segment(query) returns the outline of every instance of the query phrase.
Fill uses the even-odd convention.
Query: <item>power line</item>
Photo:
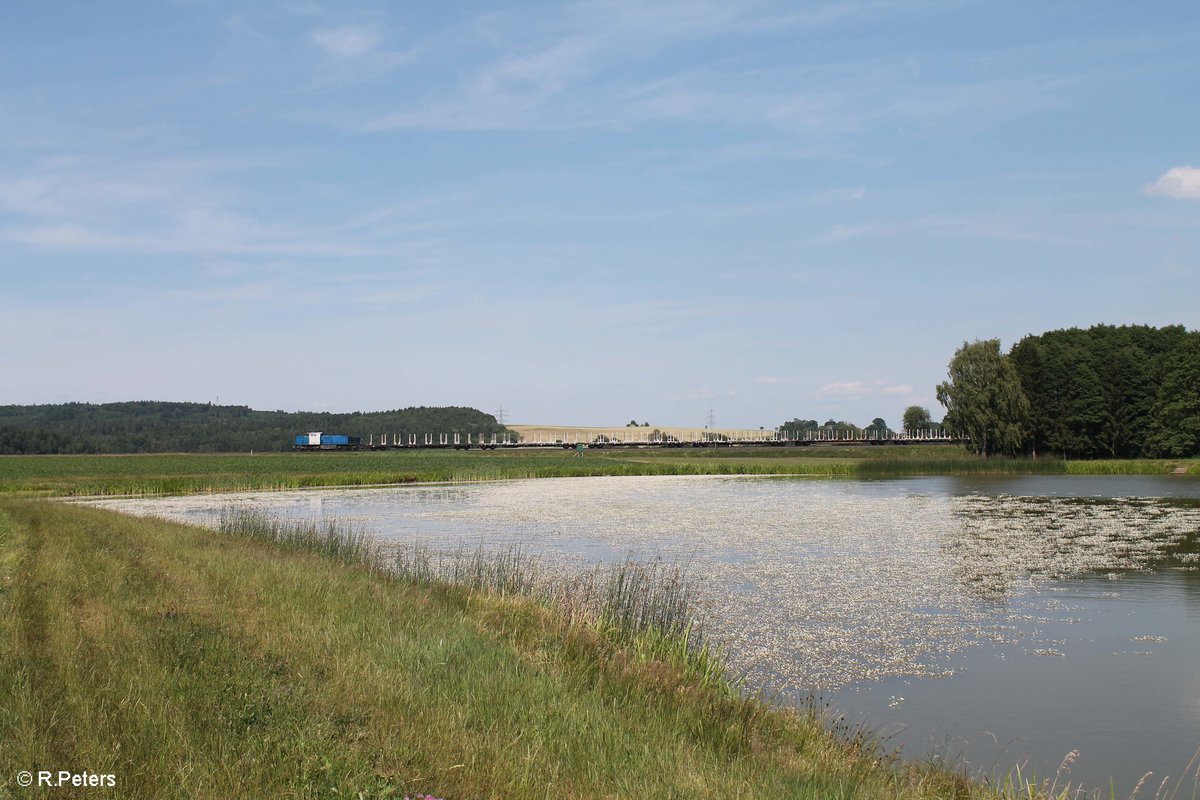
[[[710,407],[708,411],[707,422],[706,428],[712,428],[715,423],[715,419],[713,409]]]
[[[506,413],[501,403],[499,410],[495,413],[495,417],[498,423],[503,426],[506,420]]]

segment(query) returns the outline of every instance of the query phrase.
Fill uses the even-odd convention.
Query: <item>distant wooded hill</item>
[[[466,407],[414,407],[390,411],[341,414],[306,412],[259,411],[243,406],[219,406],[211,404],[143,401],[105,404],[73,403],[54,405],[0,406],[0,454],[46,453],[51,454],[98,453],[281,451],[290,449],[295,436],[308,430],[361,436],[366,440],[370,434],[481,433],[503,433],[506,429],[491,415]]]

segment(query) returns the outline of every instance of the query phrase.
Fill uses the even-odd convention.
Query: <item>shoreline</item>
[[[684,452],[595,453],[583,458],[555,453],[418,451],[393,453],[311,454],[144,454],[81,456],[0,456],[0,496],[99,498],[161,496],[256,491],[283,491],[316,488],[376,488],[412,485],[465,485],[507,480],[612,476],[743,476],[856,479],[974,475],[1171,475],[1185,479],[1200,477],[1200,459],[1073,461],[978,458],[953,448],[918,453],[872,454],[833,452],[817,456],[782,453],[770,448],[732,453]]]

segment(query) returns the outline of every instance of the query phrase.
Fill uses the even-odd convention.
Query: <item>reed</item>
[[[439,482],[467,482],[534,478],[661,475],[782,475],[833,477],[963,474],[1160,474],[1181,467],[1200,475],[1199,460],[1059,461],[975,457],[954,446],[889,448],[757,448],[753,449],[595,450],[578,459],[559,451],[501,451],[497,452],[413,451],[336,453],[188,454],[109,456],[0,456],[0,495],[63,496],[168,495],[253,490],[275,490]]]
[[[1107,459],[1103,460],[1077,461],[1066,461],[1066,473],[1081,475],[1122,475],[1171,474],[1181,467],[1189,474],[1200,474],[1200,461],[1144,459]]]
[[[1068,472],[1068,462],[1051,459],[1026,459],[995,457],[985,458],[970,456],[930,458],[887,458],[865,459],[856,463],[855,474],[863,476],[924,475],[1015,474],[1024,475],[1064,474]]]
[[[339,563],[357,565],[399,581],[417,586],[460,589],[482,594],[530,598],[572,623],[587,625],[615,641],[633,648],[641,658],[666,660],[709,683],[723,679],[724,660],[704,636],[696,595],[683,568],[657,561],[646,563],[629,560],[614,564],[602,564],[577,572],[565,572],[516,547],[492,551],[483,548],[436,551],[420,545],[381,546],[365,530],[332,518],[319,521],[282,519],[258,509],[235,506],[223,509],[216,528],[223,534],[273,546],[311,552]]]
[[[257,509],[242,507],[231,507],[222,511],[218,523],[218,530],[225,535],[242,537],[260,543],[313,552],[342,564],[374,565],[377,561],[379,549],[366,531],[335,520],[309,521],[284,520]]]
[[[571,573],[515,548],[493,551],[480,548],[436,552],[415,544],[394,547],[390,565],[392,573],[402,580],[422,586],[456,587],[493,595],[531,598],[571,624],[582,624],[634,650],[641,659],[662,659],[709,683],[725,679],[725,660],[706,637],[696,595],[684,568],[657,560],[647,563],[630,560],[612,564],[602,564]],[[738,691],[730,682],[728,691]]]
[[[1079,751],[1073,750],[1066,755],[1052,776],[1040,779],[1034,770],[1027,772],[1020,763],[998,778],[979,782],[990,789],[999,800],[1140,800],[1197,800],[1200,796],[1200,750],[1198,748],[1178,776],[1167,775],[1159,778],[1151,772],[1145,773],[1126,795],[1111,781],[1107,787],[1092,787],[1070,782],[1070,768],[1079,756]]]

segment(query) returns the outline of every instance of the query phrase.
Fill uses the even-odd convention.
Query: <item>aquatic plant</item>
[[[232,506],[221,512],[217,527],[224,534],[237,536],[269,544],[312,551],[341,563],[371,564],[376,560],[378,549],[364,530],[343,524],[335,520],[301,521],[279,519],[261,510],[242,506]]]
[[[362,565],[406,582],[428,586],[450,587],[497,595],[530,597],[563,614],[568,621],[591,625],[649,658],[667,659],[711,681],[723,677],[723,659],[704,637],[695,593],[683,568],[657,560],[646,563],[629,560],[612,565],[598,564],[589,570],[566,572],[514,547],[498,550],[457,548],[438,552],[422,545],[383,546],[362,529],[334,519],[290,520],[247,506],[230,506],[220,513],[216,528],[224,534],[290,548],[308,550],[341,563]]]

